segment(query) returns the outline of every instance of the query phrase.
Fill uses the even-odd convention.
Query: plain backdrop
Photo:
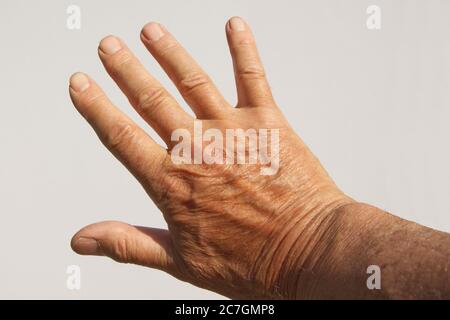
[[[373,204],[405,218],[444,231],[450,231],[450,104],[450,1],[446,0],[350,0],[204,1],[60,0],[35,1],[1,0],[0,8],[0,298],[130,298],[141,299],[186,298],[197,299],[222,297],[171,278],[162,272],[131,265],[122,265],[101,257],[81,257],[72,252],[69,245],[71,235],[84,225],[101,220],[121,220],[134,224],[165,227],[162,216],[137,182],[101,144],[91,129],[72,106],[68,93],[68,79],[71,73],[80,70],[87,72],[103,87],[113,101],[141,125],[147,128],[103,69],[97,55],[98,42],[107,34],[116,34],[123,39],[157,78],[179,99],[179,94],[139,40],[140,29],[148,21],[158,21],[165,25],[193,55],[210,75],[232,104],[236,98],[231,62],[225,38],[225,22],[233,15],[243,16],[253,28],[275,97],[292,125],[316,154],[342,189],[355,199]],[[67,290],[66,267],[77,264],[81,269],[81,290]],[[70,30],[66,28],[67,7],[72,4],[81,7],[81,30]],[[366,26],[368,5],[379,5],[382,16],[381,30],[368,30]]]

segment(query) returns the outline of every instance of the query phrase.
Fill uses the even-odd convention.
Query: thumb
[[[119,262],[126,263],[132,263],[162,270],[172,274],[176,273],[172,253],[172,245],[169,232],[163,229],[150,228],[133,226],[125,223],[113,221],[106,221],[89,225],[77,232],[73,237],[71,241],[71,247],[77,253],[83,255],[107,256]]]

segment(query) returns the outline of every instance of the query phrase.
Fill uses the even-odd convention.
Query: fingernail
[[[229,25],[231,29],[231,30],[236,31],[245,31],[246,27],[245,23],[241,18],[237,17],[234,17],[229,20]]]
[[[144,26],[142,30],[142,35],[148,40],[153,42],[158,40],[164,35],[164,31],[158,23],[151,22]]]
[[[73,74],[70,79],[70,87],[76,92],[82,92],[89,88],[90,84],[89,79],[85,74],[81,73],[77,73]]]
[[[110,55],[115,53],[121,49],[122,45],[119,39],[114,36],[108,36],[101,41],[99,46],[100,50],[106,54]]]
[[[89,238],[81,237],[76,240],[75,241],[73,247],[76,252],[80,254],[93,255],[98,255],[102,254],[101,249],[98,243],[95,239]]]

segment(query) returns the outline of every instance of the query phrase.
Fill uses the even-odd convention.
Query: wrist
[[[282,232],[277,232],[277,236],[269,239],[264,252],[263,259],[256,261],[261,270],[265,270],[263,282],[267,291],[264,296],[272,298],[285,299],[295,299],[314,298],[316,294],[315,289],[323,273],[323,266],[334,254],[332,247],[335,241],[335,235],[341,222],[340,217],[341,209],[356,202],[341,193],[331,192],[322,192],[320,200],[309,199],[307,206],[296,206],[279,217],[278,221],[272,221]]]
[[[297,288],[297,298],[318,299],[359,299],[368,297],[375,298],[381,298],[381,292],[377,290],[368,290],[366,282],[369,275],[366,272],[369,265],[374,264],[370,257],[374,256],[372,251],[377,249],[378,236],[382,230],[389,232],[389,215],[383,211],[369,205],[357,202],[353,202],[337,207],[329,213],[326,219],[317,232],[314,252],[311,253],[310,261],[315,261],[314,265],[310,266],[309,272],[299,272],[300,278]]]

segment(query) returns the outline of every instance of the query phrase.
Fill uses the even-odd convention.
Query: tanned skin
[[[289,125],[274,100],[248,24],[236,16],[226,23],[226,34],[233,62],[238,98],[237,106],[230,105],[219,92],[209,77],[166,29],[158,23],[148,23],[141,32],[141,41],[172,80],[205,129],[255,128],[280,129],[280,166],[275,175],[260,175],[260,165],[230,164],[174,164],[169,154],[174,145],[170,134],[179,127],[192,131],[194,120],[162,86],[146,70],[121,39],[110,35],[100,42],[98,53],[103,65],[136,110],[166,143],[167,148],[163,148],[112,103],[98,85],[84,73],[75,73],[70,80],[70,95],[77,110],[90,123],[102,142],[132,173],[161,211],[168,225],[168,230],[133,226],[120,222],[107,221],[89,225],[74,235],[71,246],[79,254],[108,256],[119,262],[132,263],[162,270],[181,280],[232,298],[261,299],[349,299],[380,298],[403,299],[450,299],[450,235],[401,219],[374,207],[352,199],[338,188],[316,158]],[[368,290],[366,283],[369,265],[378,265],[381,271],[382,286],[380,290]]]

